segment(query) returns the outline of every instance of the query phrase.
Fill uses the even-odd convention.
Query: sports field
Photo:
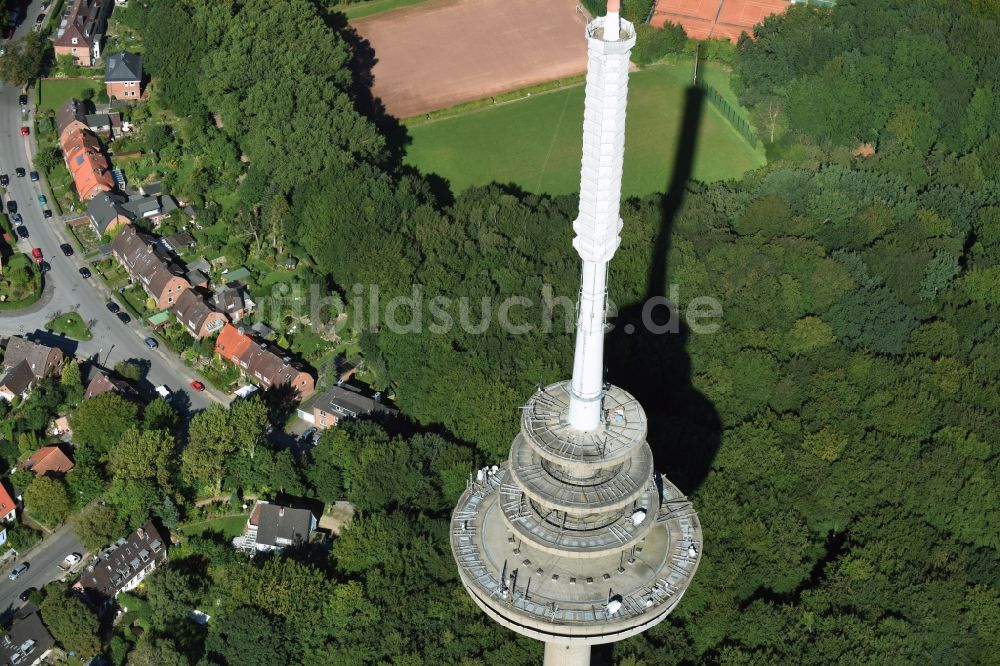
[[[530,192],[569,193],[579,190],[584,87],[580,85],[536,95],[524,100],[408,127],[413,141],[405,161],[428,173],[436,173],[449,181],[453,192],[489,182],[513,183]],[[649,67],[630,76],[623,185],[624,195],[642,195],[665,190],[671,176],[684,105],[685,91],[692,75],[689,64]],[[734,178],[765,163],[762,149],[753,150],[707,101],[702,110],[692,177],[706,182]],[[723,92],[727,79],[715,72],[710,81]]]

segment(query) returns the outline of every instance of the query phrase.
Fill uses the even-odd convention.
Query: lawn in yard
[[[234,515],[193,522],[180,526],[179,531],[182,535],[187,536],[198,535],[207,530],[220,532],[228,539],[238,536],[242,534],[247,521],[247,514]]]
[[[49,321],[45,326],[46,329],[54,333],[66,336],[77,340],[86,341],[91,339],[92,335],[88,327],[79,314],[75,312],[70,312],[59,316]]]
[[[448,180],[455,194],[471,186],[493,182],[513,183],[530,192],[560,194],[578,192],[580,179],[584,88],[583,84],[513,102],[435,121],[407,126],[412,140],[405,161],[426,173],[435,173]],[[671,63],[648,67],[630,76],[623,186],[624,196],[664,192],[672,174],[685,102],[685,92],[690,84],[691,64]],[[696,180],[713,181],[734,178],[765,163],[763,148],[753,149],[706,99],[701,111],[692,176]],[[710,82],[718,88],[728,90],[726,75],[713,72]]]
[[[71,97],[81,98],[84,90],[89,89],[97,91],[105,86],[100,78],[77,78],[57,79],[47,78],[39,80],[40,94],[40,102],[38,111],[57,110]]]

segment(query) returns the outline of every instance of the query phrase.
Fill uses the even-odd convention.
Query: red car
[[[42,251],[36,247],[32,249],[32,255],[36,263],[42,263],[43,259]]]
[[[22,136],[28,136],[30,132],[30,128],[26,126],[21,127],[21,132]]]
[[[191,383],[192,388],[196,391],[200,392],[205,390],[205,385],[201,382],[194,379]]]

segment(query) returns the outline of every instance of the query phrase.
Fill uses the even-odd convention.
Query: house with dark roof
[[[225,315],[217,311],[207,304],[203,298],[193,289],[187,289],[182,293],[173,307],[173,311],[177,319],[195,339],[200,339],[214,333],[224,326],[228,321]]]
[[[66,473],[74,467],[74,463],[64,451],[58,446],[47,446],[39,449],[21,464],[22,468],[32,471],[38,476],[49,474],[54,475],[61,475]]]
[[[0,480],[0,521],[8,523],[13,522],[16,518],[17,503],[12,492],[11,493],[5,480]]]
[[[61,371],[64,359],[64,354],[60,349],[34,342],[19,336],[11,336],[8,340],[3,359],[4,368],[9,370],[25,360],[36,378],[40,378],[50,375],[58,375]]]
[[[142,89],[142,80],[143,72],[141,55],[122,52],[108,55],[106,60],[105,75],[104,79],[109,99],[137,99],[141,97]]]
[[[171,308],[184,291],[191,286],[184,277],[180,268],[171,262],[169,257],[161,255],[157,250],[155,239],[139,231],[132,225],[125,225],[112,241],[112,253],[135,280],[136,279],[161,310]]]
[[[283,350],[253,338],[246,334],[244,329],[226,323],[216,341],[215,351],[224,359],[236,365],[244,376],[252,377],[265,389],[275,386],[287,385],[296,391],[299,397],[304,399],[313,393],[315,381],[314,377],[291,359]]]
[[[72,585],[72,589],[80,594],[99,612],[106,610],[118,594],[132,590],[140,584],[158,565],[166,560],[168,545],[164,535],[160,533],[154,524],[150,521],[100,554],[96,560],[88,565],[78,580]]]
[[[71,55],[78,66],[91,67],[101,56],[101,43],[104,37],[107,19],[113,3],[109,0],[70,0],[61,18],[54,37],[55,56]]]
[[[126,381],[112,377],[105,372],[94,367],[91,371],[92,376],[90,380],[87,384],[83,399],[89,399],[107,392],[115,392],[121,395],[130,397],[135,395],[135,390]]]
[[[27,398],[37,378],[32,371],[30,366],[27,361],[21,361],[20,363],[6,371],[0,381],[0,398],[10,402],[16,397],[23,399]]]
[[[381,415],[390,416],[398,413],[397,409],[386,405],[381,402],[379,392],[371,396],[366,395],[360,387],[347,383],[343,383],[331,388],[319,395],[306,406],[308,414],[312,416],[311,422],[319,429],[325,429],[336,425],[343,420],[372,415]]]
[[[233,545],[238,548],[263,552],[283,549],[288,546],[307,543],[312,533],[316,530],[318,523],[316,517],[311,511],[262,501],[257,501],[248,520],[242,537],[234,538]]]
[[[0,397],[10,403],[16,397],[20,397],[23,401],[31,392],[31,387],[35,385],[35,380],[38,379],[32,371],[27,361],[22,361],[6,372],[0,380]]]
[[[74,98],[69,98],[56,112],[56,121],[60,145],[64,144],[66,138],[75,130],[84,130],[89,129],[86,118],[87,114],[87,107],[85,102]]]
[[[149,219],[155,226],[177,208],[177,201],[171,195],[129,195],[119,192],[106,192],[93,197],[87,204],[87,214],[96,233],[101,236],[138,219]]]
[[[11,624],[0,639],[0,664],[15,666],[34,666],[41,663],[48,657],[55,645],[54,640],[39,616],[37,608],[30,604],[19,610],[13,619]]]
[[[240,321],[246,315],[251,313],[255,304],[249,297],[244,288],[224,287],[220,287],[213,295],[211,299],[212,305],[218,310],[225,313],[233,323]]]

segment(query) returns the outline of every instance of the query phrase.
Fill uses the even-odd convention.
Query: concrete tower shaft
[[[603,356],[608,263],[619,245],[622,223],[619,214],[629,53],[636,40],[634,26],[618,18],[618,2],[610,0],[608,15],[587,25],[588,61],[580,203],[573,244],[583,261],[573,378],[541,388],[525,404],[508,462],[478,471],[457,503],[451,524],[451,543],[463,584],[477,605],[493,619],[516,632],[546,642],[546,665],[589,663],[590,645],[613,642],[639,633],[663,620],[678,604],[695,573],[701,556],[701,527],[691,503],[674,485],[657,473],[647,440],[647,418],[639,402],[623,389],[605,384]]]

